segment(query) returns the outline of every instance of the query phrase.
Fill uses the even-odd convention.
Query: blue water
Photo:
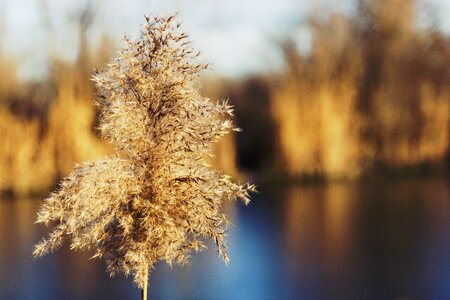
[[[250,206],[231,205],[226,208],[235,226],[229,229],[229,239],[231,263],[226,267],[218,258],[213,245],[206,252],[194,254],[190,266],[171,268],[163,264],[158,265],[150,276],[149,299],[446,299],[450,299],[450,192],[449,181],[444,179],[417,179],[382,183],[346,183],[326,185],[292,186],[261,186]],[[45,234],[45,228],[33,224],[41,199],[1,199],[0,204],[0,299],[140,299],[140,292],[129,278],[108,278],[102,261],[89,259],[90,253],[68,251],[67,246],[51,255],[40,259],[31,259],[32,246]]]

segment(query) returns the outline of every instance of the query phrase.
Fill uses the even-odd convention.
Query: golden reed
[[[126,275],[132,274],[137,285],[145,289],[148,279],[148,273],[159,260],[170,264],[187,262],[191,251],[205,248],[203,238],[209,238],[215,240],[219,256],[228,261],[226,239],[226,231],[229,221],[222,211],[224,201],[242,199],[246,205],[249,201],[249,192],[255,190],[253,185],[233,183],[230,177],[211,167],[207,158],[213,151],[213,144],[231,131],[237,130],[232,123],[232,109],[227,102],[220,103],[201,96],[195,81],[207,65],[198,62],[198,52],[192,49],[186,33],[180,30],[180,24],[171,16],[167,18],[147,18],[139,39],[135,41],[125,38],[126,45],[121,51],[121,55],[103,71],[92,76],[99,92],[99,105],[101,109],[100,128],[103,136],[113,144],[116,156],[78,165],[62,182],[59,189],[47,199],[39,211],[37,223],[52,224],[54,228],[50,235],[35,247],[34,256],[42,256],[59,248],[65,238],[71,238],[70,249],[93,249],[96,257],[103,258],[111,275],[122,272]]]

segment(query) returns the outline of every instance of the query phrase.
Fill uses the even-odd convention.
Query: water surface
[[[232,205],[227,208],[235,226],[230,229],[229,236],[231,263],[227,267],[218,259],[213,246],[204,253],[194,255],[190,266],[171,268],[161,263],[151,275],[149,299],[364,299],[450,299],[450,194],[449,181],[444,179],[416,179],[381,183],[349,183],[302,186],[262,186],[250,206]],[[139,299],[140,293],[131,280],[121,277],[110,279],[106,273],[102,261],[89,259],[90,253],[67,251],[67,245],[52,255],[36,260],[31,258],[32,247],[45,233],[45,228],[33,224],[41,199],[1,199],[0,207],[0,299]]]

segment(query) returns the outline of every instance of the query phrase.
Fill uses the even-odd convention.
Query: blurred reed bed
[[[18,83],[18,89],[25,91],[19,98],[15,93],[8,97],[2,97],[0,112],[0,130],[3,141],[0,145],[0,190],[20,195],[34,192],[38,193],[46,191],[54,184],[56,180],[69,172],[73,167],[74,162],[93,159],[106,154],[108,147],[98,139],[93,129],[93,125],[95,121],[95,111],[93,107],[93,90],[90,83],[83,76],[81,68],[60,63],[55,65],[51,75],[48,81],[30,84]],[[3,74],[2,79],[9,75]]]
[[[321,175],[333,177],[350,176],[357,176],[356,169],[359,157],[362,153],[361,146],[358,142],[358,128],[360,121],[356,109],[356,100],[360,71],[357,67],[360,63],[354,39],[349,34],[348,24],[341,18],[335,16],[323,22],[315,21],[312,25],[314,39],[310,56],[300,54],[292,43],[284,44],[285,59],[288,67],[286,73],[281,76],[279,85],[273,90],[271,106],[271,111],[277,127],[277,139],[279,150],[278,160],[284,171],[291,175],[307,175],[312,176]]]
[[[405,174],[440,173],[445,172],[449,153],[450,107],[450,39],[432,27],[427,27],[419,23],[415,1],[360,1],[357,12],[353,15],[333,14],[311,18],[308,22],[312,32],[312,43],[311,52],[301,53],[294,41],[288,41],[283,46],[286,67],[281,73],[258,79],[261,84],[265,81],[269,86],[264,97],[250,96],[253,102],[262,104],[253,106],[254,122],[271,127],[274,132],[262,130],[258,135],[248,131],[247,138],[251,140],[253,135],[260,136],[266,132],[268,139],[261,139],[269,143],[273,138],[274,147],[263,159],[275,174],[282,174],[297,178],[330,179],[349,179],[388,173]],[[246,106],[238,96],[237,111]],[[265,102],[269,103],[270,115],[266,113]],[[253,143],[260,145],[263,141],[253,139]],[[246,86],[255,86],[254,82],[248,81]],[[253,152],[258,153],[258,147],[254,147]]]

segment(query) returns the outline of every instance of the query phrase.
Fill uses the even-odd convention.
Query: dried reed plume
[[[203,238],[215,239],[219,255],[228,262],[225,234],[229,222],[221,210],[222,203],[227,200],[242,199],[246,205],[249,201],[249,192],[254,190],[254,186],[247,184],[239,185],[232,182],[229,177],[214,169],[207,163],[207,156],[212,154],[212,145],[230,131],[236,130],[231,121],[233,109],[226,103],[217,103],[199,95],[195,80],[208,65],[198,63],[198,52],[191,49],[187,34],[180,30],[180,24],[176,22],[174,16],[147,18],[139,40],[135,41],[125,38],[125,45],[119,58],[104,71],[92,77],[99,90],[99,104],[102,110],[100,126],[103,136],[114,144],[117,157],[78,165],[62,183],[59,190],[46,199],[38,214],[37,223],[55,224],[53,232],[35,247],[34,256],[42,256],[59,248],[67,235],[71,237],[71,249],[93,249],[96,257],[104,257],[111,277],[121,271],[127,275],[132,274],[137,285],[143,289],[147,283],[148,270],[161,260],[170,264],[187,262],[191,251],[205,248]]]

